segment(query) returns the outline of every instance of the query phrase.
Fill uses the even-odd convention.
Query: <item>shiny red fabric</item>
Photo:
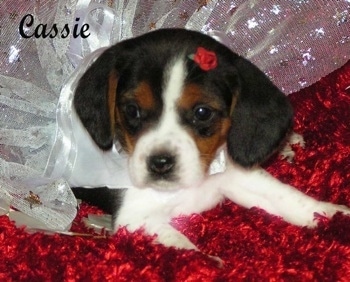
[[[205,253],[219,257],[225,262],[221,269],[215,261],[198,252],[179,250],[152,244],[152,237],[144,236],[141,231],[131,234],[122,228],[112,237],[87,237],[58,235],[28,234],[22,230],[15,228],[6,216],[0,217],[0,281],[235,281],[239,280],[254,281],[348,281],[350,274],[350,218],[338,213],[331,221],[320,216],[319,227],[310,229],[293,226],[256,208],[247,210],[229,202],[203,214],[175,219],[173,224],[190,238]],[[310,87],[289,96],[295,108],[295,131],[302,134],[306,142],[305,149],[295,145],[296,156],[293,163],[288,163],[274,156],[265,166],[268,171],[283,181],[296,186],[304,192],[318,199],[350,206],[350,61],[347,64]],[[83,204],[71,230],[79,232],[88,232],[81,222],[81,218],[89,213],[99,212],[96,208]]]

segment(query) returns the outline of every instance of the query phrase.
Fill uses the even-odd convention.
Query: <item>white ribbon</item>
[[[75,38],[72,37],[70,43],[67,54],[75,68],[84,56],[102,47],[110,46],[113,40],[112,36],[116,32],[113,30],[117,29],[117,32],[120,33],[120,23],[121,19],[117,20],[117,11],[114,10],[105,5],[92,2],[88,0],[79,0],[77,4],[75,17],[80,19],[80,24],[78,27],[79,30],[83,24],[90,26],[86,33],[90,35],[86,38],[79,37]]]

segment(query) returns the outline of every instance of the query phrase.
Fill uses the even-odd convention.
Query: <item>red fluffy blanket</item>
[[[248,210],[229,202],[225,203],[201,215],[194,215],[190,217],[178,218],[173,221],[174,226],[185,234],[206,253],[220,257],[225,263],[220,269],[214,261],[198,252],[172,249],[153,244],[152,237],[145,236],[141,231],[131,234],[122,228],[113,236],[98,236],[84,227],[81,219],[89,213],[100,213],[96,208],[83,204],[71,230],[93,236],[78,236],[31,234],[15,227],[6,216],[0,217],[0,281],[7,281],[234,281],[238,280],[253,281],[348,281],[350,274],[350,218],[338,213],[332,220],[322,219],[317,228],[310,229],[293,226],[256,208]],[[322,200],[350,206],[350,61],[347,64],[310,87],[288,96],[295,108],[295,131],[303,135],[306,142],[305,149],[295,145],[296,156],[293,163],[288,163],[275,156],[264,166],[268,171],[281,180],[295,186],[312,197]]]

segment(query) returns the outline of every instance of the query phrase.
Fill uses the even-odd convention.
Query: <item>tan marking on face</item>
[[[109,113],[111,124],[111,130],[113,137],[115,133],[116,117],[115,109],[116,107],[116,92],[118,80],[117,75],[115,71],[112,71],[109,76],[108,81],[108,94],[107,92],[108,98],[108,103]]]
[[[132,154],[135,148],[136,143],[136,139],[132,136],[126,132],[124,132],[125,147],[127,147],[123,149],[130,154]]]
[[[125,132],[122,128],[121,115],[119,109],[116,104],[117,96],[117,91],[118,77],[116,71],[112,71],[109,76],[108,83],[108,102],[109,112],[111,123],[111,128],[113,136],[118,139],[124,150],[127,152],[131,151],[133,147],[133,140],[130,140],[129,136]]]
[[[237,103],[238,98],[238,94],[237,93],[235,94],[234,95],[232,99],[230,110],[230,116],[232,116],[234,109]]]
[[[151,109],[155,107],[155,103],[153,91],[151,90],[151,86],[146,82],[141,82],[138,86],[137,88],[132,91],[137,103],[141,109]]]
[[[120,112],[117,106],[116,108],[116,133],[116,137],[120,142],[121,146],[123,147],[124,151],[130,154],[134,151],[135,143],[136,143],[135,138],[127,133],[125,129],[123,129]]]
[[[194,140],[200,153],[201,162],[204,170],[208,169],[215,156],[217,151],[226,141],[228,131],[231,125],[231,121],[229,117],[226,118],[218,119],[213,126],[215,131],[215,132],[212,136],[208,137],[199,136],[194,132],[190,130],[189,133]],[[185,86],[182,95],[178,101],[178,105],[180,109],[190,110],[197,105],[204,104],[209,106],[214,109],[220,109],[220,102],[213,97],[205,97],[202,90],[200,86],[195,84],[190,84]]]
[[[147,110],[151,110],[155,108],[155,102],[153,94],[151,87],[148,83],[143,81],[134,89],[124,94],[127,98],[136,102],[140,109]],[[138,140],[138,136],[129,135],[128,132],[124,130],[119,130],[118,134],[122,136],[123,143],[122,145],[124,149],[130,154],[132,154],[135,148],[137,140]],[[118,121],[120,129],[122,128],[121,115],[118,109],[116,107],[116,117]]]
[[[207,98],[203,95],[203,91],[199,85],[193,84],[189,84],[184,87],[183,92],[178,102],[178,106],[181,108],[188,109],[193,108],[195,105],[200,104],[206,104],[210,106],[215,109],[221,108],[220,107],[220,103],[216,100],[211,98]]]
[[[232,121],[228,118],[226,118],[220,121],[216,126],[216,133],[209,137],[203,137],[196,135],[192,134],[195,141],[200,152],[200,156],[203,167],[207,172],[210,165],[214,159],[217,151],[226,141],[227,135]]]

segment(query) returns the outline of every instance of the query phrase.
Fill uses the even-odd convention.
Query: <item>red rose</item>
[[[202,70],[207,71],[208,71],[217,67],[217,58],[215,53],[206,49],[202,47],[198,47],[193,59],[199,66]]]

